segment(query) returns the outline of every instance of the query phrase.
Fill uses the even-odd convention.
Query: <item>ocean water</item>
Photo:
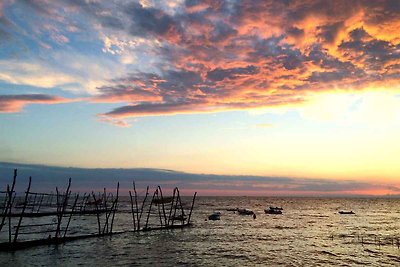
[[[94,238],[74,241],[59,245],[42,246],[14,252],[0,252],[0,266],[367,266],[400,266],[400,250],[398,246],[400,235],[400,199],[338,198],[279,198],[257,197],[198,197],[192,218],[193,226],[189,228],[146,232],[128,232],[110,237]],[[71,234],[84,231],[95,232],[96,216],[87,216],[82,220],[71,222]],[[122,212],[115,217],[115,231],[132,229],[131,214]],[[251,209],[256,213],[257,217],[239,215],[226,209],[239,207]],[[264,213],[264,209],[270,206],[279,206],[284,208],[282,215],[270,215]],[[221,211],[221,221],[210,221],[205,219],[214,211]],[[126,200],[121,202],[120,211],[129,210],[130,205]],[[339,215],[338,210],[353,210],[355,215]],[[183,198],[189,206],[191,199]]]

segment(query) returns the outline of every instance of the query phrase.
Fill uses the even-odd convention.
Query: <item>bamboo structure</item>
[[[18,170],[14,170],[14,175],[11,185],[7,185],[6,191],[0,191],[0,251],[10,251],[42,245],[57,244],[79,239],[112,235],[131,232],[181,228],[191,225],[190,221],[195,201],[196,194],[194,194],[190,208],[186,212],[178,188],[174,188],[172,197],[164,197],[161,187],[157,187],[149,199],[149,187],[147,187],[144,196],[140,196],[133,181],[133,192],[129,191],[130,201],[130,210],[119,210],[120,199],[118,182],[115,195],[104,188],[102,193],[81,194],[71,194],[71,177],[64,192],[57,187],[54,193],[31,192],[32,179],[30,176],[27,188],[22,197],[17,195],[15,188]],[[133,228],[114,231],[117,214],[131,213]],[[86,230],[82,230],[82,224]]]

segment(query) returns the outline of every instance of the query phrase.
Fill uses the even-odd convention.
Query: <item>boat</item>
[[[265,209],[264,212],[267,214],[282,214],[282,212],[283,208],[279,207],[269,207],[269,209]]]
[[[340,211],[337,213],[342,214],[356,214],[352,211]]]
[[[221,213],[219,212],[214,212],[214,213],[209,216],[208,215],[208,220],[220,220]]]
[[[252,215],[255,213],[251,210],[247,209],[237,209],[238,214],[241,215]]]

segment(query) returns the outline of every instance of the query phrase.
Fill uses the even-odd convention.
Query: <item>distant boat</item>
[[[215,212],[209,216],[208,219],[211,220],[220,220],[221,213],[219,212]]]
[[[342,214],[356,214],[352,211],[340,211],[337,213]]]
[[[282,212],[283,208],[279,207],[269,207],[269,209],[265,209],[264,212],[267,214],[282,214]]]
[[[247,209],[237,209],[238,214],[241,215],[252,215],[255,213],[251,210]]]

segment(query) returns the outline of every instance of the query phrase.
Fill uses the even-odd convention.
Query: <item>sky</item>
[[[400,184],[400,37],[400,2],[396,0],[363,0],[205,1],[109,0],[2,0],[0,4],[0,162],[35,164],[50,166],[85,168],[138,168],[165,169],[196,176],[204,192],[219,194],[230,186],[201,175],[212,174],[233,183],[245,177],[296,179],[287,186],[303,181],[316,186],[309,193],[319,194],[319,181],[343,185],[335,189],[336,194],[347,193],[345,183],[369,184],[349,190],[356,194],[397,194]],[[246,195],[256,191],[257,183],[251,179],[253,186],[246,188]]]

